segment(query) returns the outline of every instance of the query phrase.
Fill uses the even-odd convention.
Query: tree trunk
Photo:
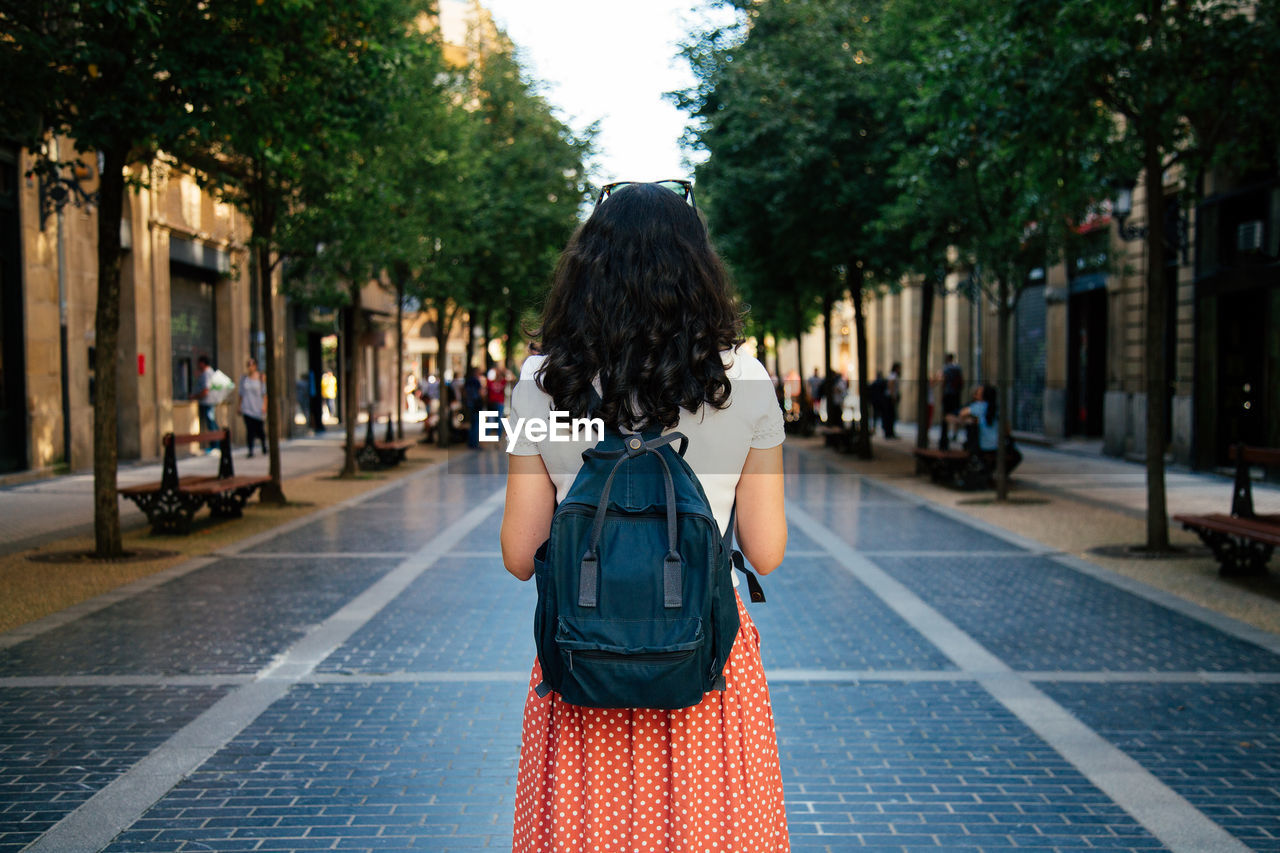
[[[94,357],[95,388],[94,409],[94,508],[95,556],[101,559],[120,557],[123,553],[117,490],[118,436],[118,384],[117,369],[119,334],[121,259],[120,225],[123,211],[124,183],[123,171],[128,150],[121,147],[103,150],[103,166],[99,190],[97,229],[98,281],[95,321]]]
[[[781,341],[780,334],[775,330],[773,335],[774,341],[774,375],[782,382],[784,378],[782,373],[780,352],[781,348]]]
[[[285,504],[287,500],[283,492],[280,450],[280,417],[283,410],[280,404],[282,384],[280,374],[274,311],[276,290],[272,271],[270,243],[275,223],[269,216],[255,224],[255,230],[259,232],[256,249],[260,284],[262,325],[264,334],[266,398],[264,402],[268,443],[270,481],[262,486],[259,493],[259,500],[264,503]]]
[[[824,361],[824,377],[832,375],[832,347],[831,318],[834,308],[834,298],[829,294],[823,296]]]
[[[439,404],[437,428],[437,445],[442,448],[447,448],[451,445],[452,411],[449,402],[451,392],[450,387],[445,378],[445,366],[447,362],[447,343],[455,312],[447,310],[447,305],[441,304],[437,309],[436,335],[440,377]]]
[[[359,409],[359,370],[358,363],[361,304],[361,285],[353,281],[350,287],[350,305],[343,308],[342,340],[344,372],[344,402],[342,413],[345,434],[344,463],[339,476],[345,478],[354,477],[360,472],[357,461],[356,434]]]
[[[921,285],[921,305],[918,343],[917,386],[916,402],[918,423],[916,446],[923,449],[929,446],[928,426],[929,426],[928,408],[930,341],[935,298],[935,283],[927,278]]]
[[[1165,200],[1163,190],[1163,163],[1154,121],[1148,123],[1143,140],[1147,219],[1147,282],[1147,307],[1145,337],[1146,409],[1147,551],[1170,551],[1167,510],[1164,459],[1166,430],[1166,396],[1165,331],[1168,308],[1165,275]]]
[[[491,356],[489,351],[492,309],[486,306],[483,313],[481,330],[482,334],[481,344],[482,346],[482,368],[486,373],[491,365]]]
[[[860,281],[851,284],[850,289],[854,308],[855,338],[859,403],[859,437],[855,445],[856,455],[864,459],[872,459],[871,441],[869,385],[868,374],[866,323],[863,302],[863,293]],[[856,266],[850,265],[847,269],[854,270]]]
[[[516,342],[519,336],[519,330],[517,326],[517,316],[513,305],[509,303],[506,312],[504,351],[504,365],[508,371],[514,372],[514,364],[513,355]]]
[[[465,352],[463,373],[465,378],[473,365],[474,353],[474,346],[476,322],[476,312],[472,309],[468,309],[467,314],[467,328],[466,339],[464,347]]]
[[[403,312],[405,293],[405,278],[398,275],[395,282],[396,302],[396,346],[394,396],[397,402],[394,410],[397,438],[404,439],[403,411],[405,407],[404,390],[404,348],[403,325],[404,317]]]
[[[998,341],[997,366],[998,386],[997,393],[999,414],[996,459],[996,498],[1000,501],[1008,500],[1008,480],[1005,436],[1011,432],[1011,391],[1013,366],[1010,348],[1011,340],[1010,329],[1012,314],[1010,302],[1010,273],[1006,271],[1001,273],[997,284],[998,304]]]

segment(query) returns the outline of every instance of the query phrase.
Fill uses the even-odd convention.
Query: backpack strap
[[[766,599],[761,586],[755,574],[746,568],[745,561],[742,553],[733,547],[736,525],[736,499],[731,512],[728,528],[723,538],[725,550],[730,554],[732,566],[743,573],[746,577],[749,594],[749,600],[754,603],[764,603]]]
[[[621,451],[586,451],[583,455],[594,454],[596,458],[617,459],[603,486],[592,527],[587,550],[580,562],[579,607],[596,607],[598,598],[599,546],[607,513],[609,495],[615,476],[623,465],[631,459],[646,453],[653,453],[663,469],[666,504],[666,523],[669,548],[663,562],[664,594],[664,608],[678,608],[682,607],[682,581],[683,563],[678,550],[678,521],[674,484],[668,463],[660,452],[661,448],[677,440],[688,441],[682,434],[673,433],[646,441],[637,436],[629,436],[626,440],[626,448]]]

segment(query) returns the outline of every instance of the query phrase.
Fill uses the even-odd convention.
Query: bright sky
[[[687,87],[693,80],[687,65],[677,56],[678,44],[710,14],[700,0],[480,0],[520,49],[522,61],[530,75],[546,84],[545,96],[561,110],[561,118],[577,131],[600,119],[602,129],[597,139],[598,154],[590,174],[597,184],[617,180],[656,180],[689,176],[691,170],[678,143],[687,117],[662,97],[664,92]],[[723,12],[716,12],[717,19],[732,20]]]

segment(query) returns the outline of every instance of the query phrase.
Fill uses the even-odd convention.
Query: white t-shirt
[[[722,355],[731,387],[728,405],[720,410],[705,404],[698,413],[684,411],[676,426],[663,432],[681,431],[688,439],[689,445],[684,458],[698,478],[706,494],[722,534],[727,531],[737,485],[750,448],[766,449],[780,445],[784,439],[784,420],[770,376],[758,360],[741,352],[725,351]],[[563,501],[582,464],[581,452],[594,446],[594,440],[530,442],[523,434],[510,453],[521,456],[541,455],[556,489],[558,502]],[[524,362],[519,380],[512,391],[510,420],[514,423],[517,417],[549,419],[552,404],[550,396],[536,385],[536,376],[545,361],[545,356],[531,356]]]

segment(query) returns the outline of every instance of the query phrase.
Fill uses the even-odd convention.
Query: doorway
[[[27,422],[25,380],[25,347],[22,270],[18,208],[18,169],[14,153],[9,149],[0,149],[0,473],[23,470],[28,467],[27,450]]]
[[[1220,419],[1217,435],[1216,460],[1219,465],[1229,464],[1227,448],[1237,442],[1253,445],[1267,445],[1270,401],[1267,389],[1280,378],[1268,375],[1269,369],[1267,347],[1271,297],[1270,288],[1256,287],[1251,289],[1221,294],[1218,299],[1218,411]]]
[[[1072,293],[1068,305],[1068,371],[1066,425],[1066,434],[1070,436],[1101,437],[1104,432],[1103,407],[1106,385],[1108,300],[1105,286],[1085,291]]]

